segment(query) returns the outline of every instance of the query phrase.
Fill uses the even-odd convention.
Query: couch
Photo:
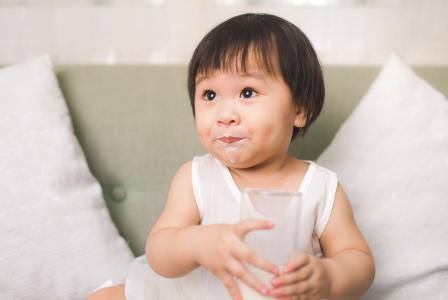
[[[111,215],[121,234],[128,242],[135,255],[144,254],[144,245],[147,234],[163,207],[170,181],[179,166],[197,154],[204,153],[196,136],[193,119],[186,88],[186,66],[177,65],[159,66],[92,66],[69,65],[56,67],[59,83],[69,107],[77,136],[85,153],[91,171],[99,181],[103,189],[103,194]],[[323,66],[326,89],[326,100],[323,111],[304,138],[298,138],[291,144],[290,152],[299,158],[314,160],[325,149],[340,126],[366,92],[380,70],[380,66]],[[414,70],[442,93],[448,94],[448,67],[415,66]]]
[[[83,299],[100,285],[123,283],[134,257],[143,254],[147,234],[163,208],[170,181],[181,164],[204,152],[196,136],[186,85],[187,66],[183,65],[52,65],[49,56],[0,70],[0,177],[3,181],[0,187],[0,299]],[[337,172],[352,201],[356,218],[372,247],[377,260],[377,279],[365,300],[413,300],[425,295],[432,299],[446,299],[448,295],[448,245],[447,236],[448,194],[446,171],[448,167],[448,104],[444,95],[448,95],[448,66],[412,66],[413,71],[431,85],[426,84],[395,57],[391,57],[382,70],[380,66],[323,66],[326,90],[326,100],[322,113],[304,137],[299,137],[290,145],[290,153],[302,159],[315,160]]]

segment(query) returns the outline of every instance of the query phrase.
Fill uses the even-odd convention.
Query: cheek
[[[196,111],[195,120],[195,124],[197,133],[202,143],[206,142],[207,138],[209,135],[211,127],[211,123],[210,116],[209,116],[199,109],[199,110]]]
[[[291,114],[284,111],[277,109],[267,108],[259,112],[253,112],[250,117],[250,121],[251,127],[257,128],[260,133],[264,135],[264,138],[268,138],[270,141],[281,139],[281,136],[291,130],[292,132],[293,120]]]
[[[254,133],[258,132],[258,134],[254,135],[254,141],[256,144],[263,145],[266,149],[268,148],[275,152],[280,150],[282,151],[289,146],[292,134],[293,126],[293,121],[289,121],[290,116],[285,115],[285,114],[278,111],[273,111],[268,114],[261,114],[262,118],[254,118],[252,123],[251,123],[254,127],[252,131]]]
[[[196,114],[195,119],[195,125],[197,133],[201,139],[205,131],[205,126],[204,122],[202,118],[200,118],[198,114]]]

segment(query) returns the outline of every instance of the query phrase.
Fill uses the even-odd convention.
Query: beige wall
[[[57,63],[187,63],[195,46],[203,35],[216,24],[234,15],[250,11],[266,12],[277,14],[295,23],[308,35],[315,47],[322,62],[326,64],[381,64],[392,51],[408,64],[435,64],[448,65],[448,0],[372,0],[363,5],[340,5],[327,7],[283,5],[248,5],[246,0],[114,0],[68,1],[61,0],[27,1],[36,4],[14,5],[14,0],[9,0],[9,5],[0,5],[0,64],[10,63],[48,52]],[[107,4],[93,5],[94,1]]]

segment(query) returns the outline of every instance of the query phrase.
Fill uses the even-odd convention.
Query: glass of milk
[[[298,232],[297,221],[300,216],[302,201],[302,194],[264,189],[241,189],[241,202],[240,219],[257,219],[268,220],[274,223],[274,227],[269,230],[255,230],[246,235],[244,242],[261,256],[278,266],[279,270],[282,270],[288,259],[294,255],[297,251],[296,239]],[[272,299],[259,293],[240,281],[239,285],[244,300]],[[246,266],[250,272],[267,286],[271,287],[272,274],[248,264]]]

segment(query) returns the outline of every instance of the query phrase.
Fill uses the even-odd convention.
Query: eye
[[[216,95],[217,94],[213,91],[211,90],[206,90],[203,94],[203,99],[207,101],[211,101],[215,99]]]
[[[246,99],[252,98],[252,97],[256,96],[257,92],[254,89],[250,88],[244,88],[241,93],[240,96]]]

